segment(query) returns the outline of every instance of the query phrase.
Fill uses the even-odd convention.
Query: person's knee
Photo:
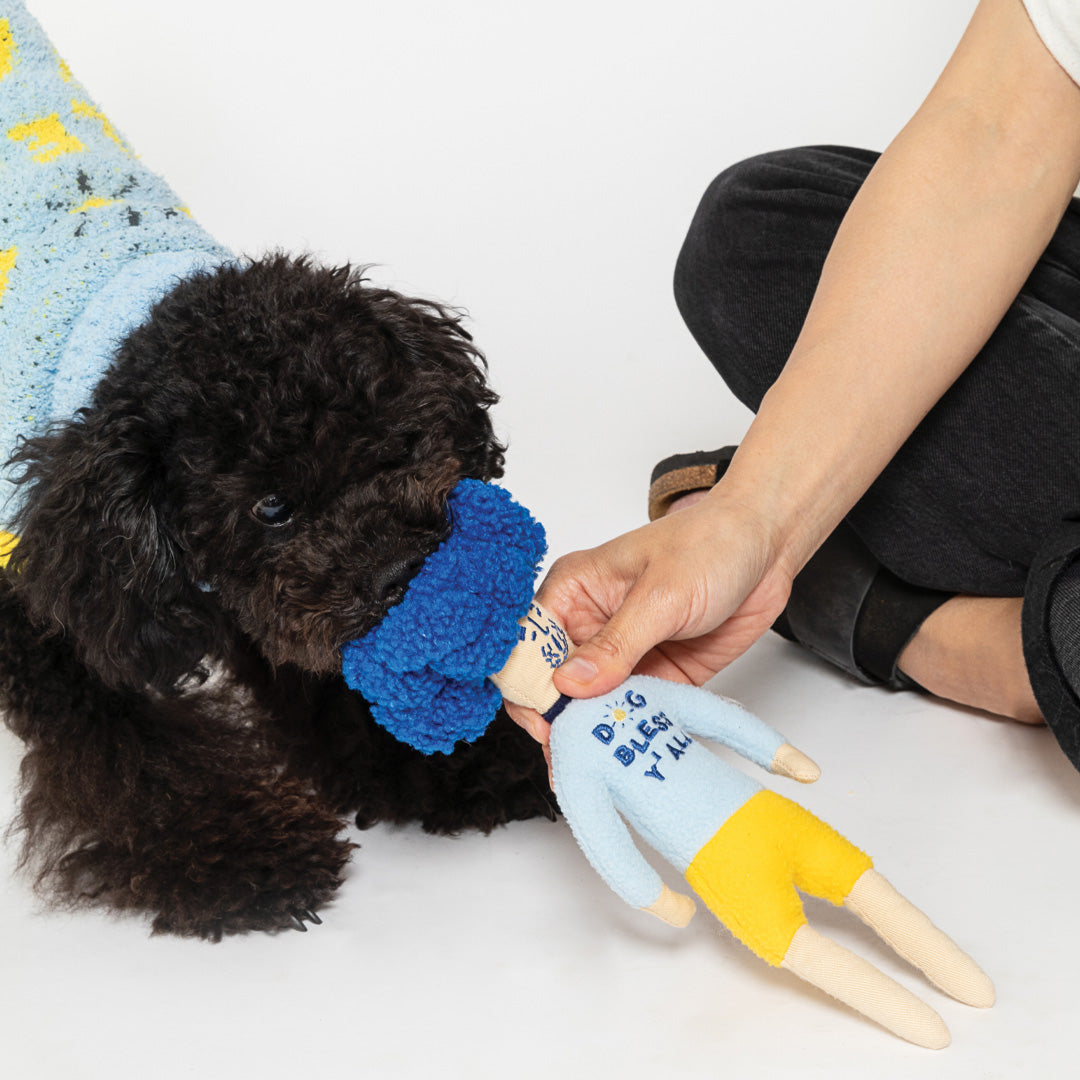
[[[675,301],[682,318],[707,357],[736,395],[745,401],[761,395],[765,388],[755,345],[765,324],[761,307],[778,263],[768,250],[790,248],[793,239],[788,204],[795,174],[806,171],[806,149],[772,151],[729,166],[710,183],[699,203],[676,261],[674,280]]]
[[[783,171],[804,152],[797,150],[779,150],[755,156],[725,168],[707,187],[694,214],[676,263],[674,284],[676,300],[685,317],[692,318],[699,295],[702,278],[716,280],[730,264],[755,243],[755,237],[746,219],[764,193],[773,185],[777,174]]]
[[[758,251],[792,246],[794,226],[799,219],[810,228],[815,218],[825,218],[832,233],[876,159],[877,153],[845,147],[809,146],[772,151],[753,156],[724,169],[708,186],[693,218],[676,264],[675,291],[681,308],[684,299],[692,300],[695,280],[703,267],[721,270],[726,260],[736,265],[739,259]]]
[[[674,289],[676,304],[685,322],[708,356],[716,362],[715,353],[723,354],[724,350],[713,348],[718,325],[731,325],[731,314],[725,310],[729,293],[725,286],[739,275],[739,262],[746,257],[751,236],[742,236],[748,225],[746,218],[773,153],[751,158],[728,167],[711,182],[703,194],[677,258],[674,277]]]
[[[768,152],[742,161],[721,172],[705,190],[677,259],[674,280],[675,300],[685,322],[707,356],[738,397],[752,407],[778,373],[803,320],[822,264],[846,209],[876,157],[872,152],[835,147],[805,147]]]

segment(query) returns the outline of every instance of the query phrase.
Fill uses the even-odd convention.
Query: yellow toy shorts
[[[800,805],[765,789],[747,800],[700,850],[686,871],[686,880],[714,914],[741,941],[770,965],[780,965],[797,930],[807,921],[796,889],[840,905],[861,875],[872,866],[872,859]]]

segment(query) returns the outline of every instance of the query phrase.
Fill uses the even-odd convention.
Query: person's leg
[[[1080,509],[1080,441],[1076,437],[1077,404],[1080,400],[1080,202],[1074,200],[1049,248],[1019,297],[977,358],[919,426],[847,518],[877,559],[911,584],[977,595],[1021,596],[1033,555],[1068,512]],[[754,410],[782,369],[801,328],[825,258],[847,208],[878,155],[870,152],[833,147],[811,147],[762,155],[729,168],[710,185],[693,220],[675,269],[675,297],[684,319],[706,355],[739,400]]]
[[[969,705],[1028,720],[1038,717],[1020,643],[1020,601],[1035,554],[1080,501],[1080,442],[1075,437],[1075,405],[1080,396],[1080,205],[1074,201],[1041,262],[982,353],[919,427],[847,519],[877,559],[907,583],[967,594],[935,610],[902,654],[900,670],[931,691]],[[726,170],[708,189],[689,232],[676,269],[676,299],[690,330],[735,394],[753,409],[778,375],[797,336],[833,236],[876,154],[841,148],[809,148],[763,155]]]
[[[979,597],[959,595],[945,601],[927,616],[898,656],[897,668],[904,676],[931,694],[960,704],[1027,723],[1042,723],[1043,717],[1028,674],[1021,637],[1021,597]],[[674,500],[665,512],[673,513],[692,505],[705,495],[705,489],[697,489]]]
[[[1043,716],[1033,690],[1023,651],[1021,629],[1022,598],[1008,597],[978,597],[957,595],[929,615],[900,655],[898,665],[901,672],[932,694],[954,702],[1027,723],[1043,723]]]

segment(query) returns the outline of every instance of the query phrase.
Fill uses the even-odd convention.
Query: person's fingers
[[[703,501],[695,506],[637,529],[598,547],[564,556],[553,564],[538,593],[538,602],[559,619],[577,649],[554,676],[558,691],[572,697],[592,697],[610,692],[634,671],[701,685],[743,652],[767,629],[786,602],[785,577],[781,569],[767,574],[771,564],[767,532],[759,522],[743,522],[726,507],[720,516]]]
[[[649,675],[678,683],[689,684],[694,682],[689,673],[660,648],[654,648],[645,654],[634,668],[634,674]]]
[[[655,645],[671,636],[672,631],[648,593],[637,585],[627,596],[623,604],[594,636],[578,645],[570,659],[555,672],[555,685],[560,692],[575,697],[591,697],[607,693],[627,679],[642,657]]]
[[[546,747],[550,737],[550,724],[537,712],[524,706],[504,700],[504,705],[508,715],[537,741]]]

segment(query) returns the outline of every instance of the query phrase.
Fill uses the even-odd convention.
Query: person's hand
[[[607,693],[634,672],[701,685],[743,653],[771,625],[786,603],[793,575],[779,562],[774,529],[747,508],[730,500],[720,484],[696,504],[590,550],[565,555],[553,565],[538,594],[538,601],[559,619],[578,648],[554,676],[559,691],[573,697],[591,697]],[[536,713],[512,706],[510,715],[545,744],[548,726]]]

